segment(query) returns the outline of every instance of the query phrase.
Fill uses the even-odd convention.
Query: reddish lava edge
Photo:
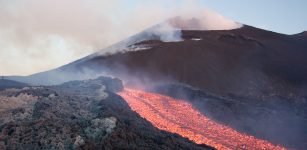
[[[158,128],[169,132],[176,133],[193,141],[196,143],[209,145],[220,150],[241,149],[248,149],[271,150],[285,150],[286,148],[278,145],[274,145],[269,142],[264,140],[258,139],[253,136],[248,135],[244,133],[241,133],[227,126],[214,121],[209,118],[205,115],[199,112],[193,108],[191,104],[183,100],[176,99],[163,95],[125,88],[124,90],[118,93],[118,94],[124,98],[133,111],[137,112],[140,116],[151,122],[154,126]]]

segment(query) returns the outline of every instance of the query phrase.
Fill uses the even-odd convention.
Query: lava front
[[[185,101],[181,100],[174,99],[170,97],[152,93],[131,89],[126,89],[119,93],[126,101],[132,109],[150,122],[156,127],[169,132],[176,133],[193,141],[199,144],[205,144],[209,145],[218,149],[246,149],[250,150],[254,149],[267,150],[276,150],[285,149],[284,147],[271,144],[267,141],[255,138],[255,137],[239,132],[227,126],[218,123],[210,119],[206,116],[194,109],[191,104]]]

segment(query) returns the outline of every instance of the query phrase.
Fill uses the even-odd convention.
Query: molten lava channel
[[[283,147],[274,145],[264,140],[258,139],[252,136],[241,133],[227,126],[218,123],[210,119],[193,108],[191,104],[185,101],[181,100],[174,99],[170,97],[152,93],[136,90],[126,88],[126,89],[119,93],[126,101],[132,109],[150,122],[156,127],[169,132],[176,133],[193,141],[199,144],[206,144],[221,150],[227,149],[237,149],[260,150],[275,150],[286,149]]]

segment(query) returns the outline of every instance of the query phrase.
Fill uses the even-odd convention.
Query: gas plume
[[[8,1],[4,0],[0,0],[0,62],[2,65],[0,69],[1,74],[8,75],[18,74],[19,75],[25,75],[51,69],[85,56],[97,50],[102,49],[163,21],[176,16],[182,16],[189,19],[193,17],[200,18],[196,25],[188,21],[178,26],[168,25],[153,33],[156,35],[161,33],[161,40],[166,41],[180,40],[180,32],[172,32],[175,28],[190,29],[200,29],[205,30],[228,29],[240,27],[240,25],[213,12],[205,8],[198,5],[196,1],[186,0],[180,3],[178,3],[172,0],[166,1],[159,0],[155,1],[143,1],[132,6],[128,5],[126,1],[122,0],[107,1],[93,0],[88,1],[78,0],[12,0]],[[175,5],[170,8],[163,7],[166,3]],[[174,22],[178,25],[178,22]]]

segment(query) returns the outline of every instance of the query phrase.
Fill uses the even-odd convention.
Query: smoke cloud
[[[240,27],[240,25],[213,12],[202,6],[198,5],[197,1],[191,0],[176,1],[172,0],[140,1],[135,1],[115,0],[111,1],[91,0],[87,1],[81,0],[12,0],[0,0],[0,74],[5,75],[26,75],[54,68],[83,57],[103,48],[113,44],[152,26],[175,16],[179,16],[182,18],[173,20],[168,24],[152,32],[154,34],[159,34],[162,41],[176,41],[180,40],[180,32],[173,29],[200,29],[205,30],[228,29]],[[197,24],[194,24],[196,16]],[[170,8],[165,6],[174,5]]]
[[[169,22],[164,22],[162,23],[157,25],[145,31],[147,34],[148,35],[155,37],[159,37],[157,39],[162,41],[165,42],[177,42],[182,40],[181,37],[181,29],[171,25]]]

